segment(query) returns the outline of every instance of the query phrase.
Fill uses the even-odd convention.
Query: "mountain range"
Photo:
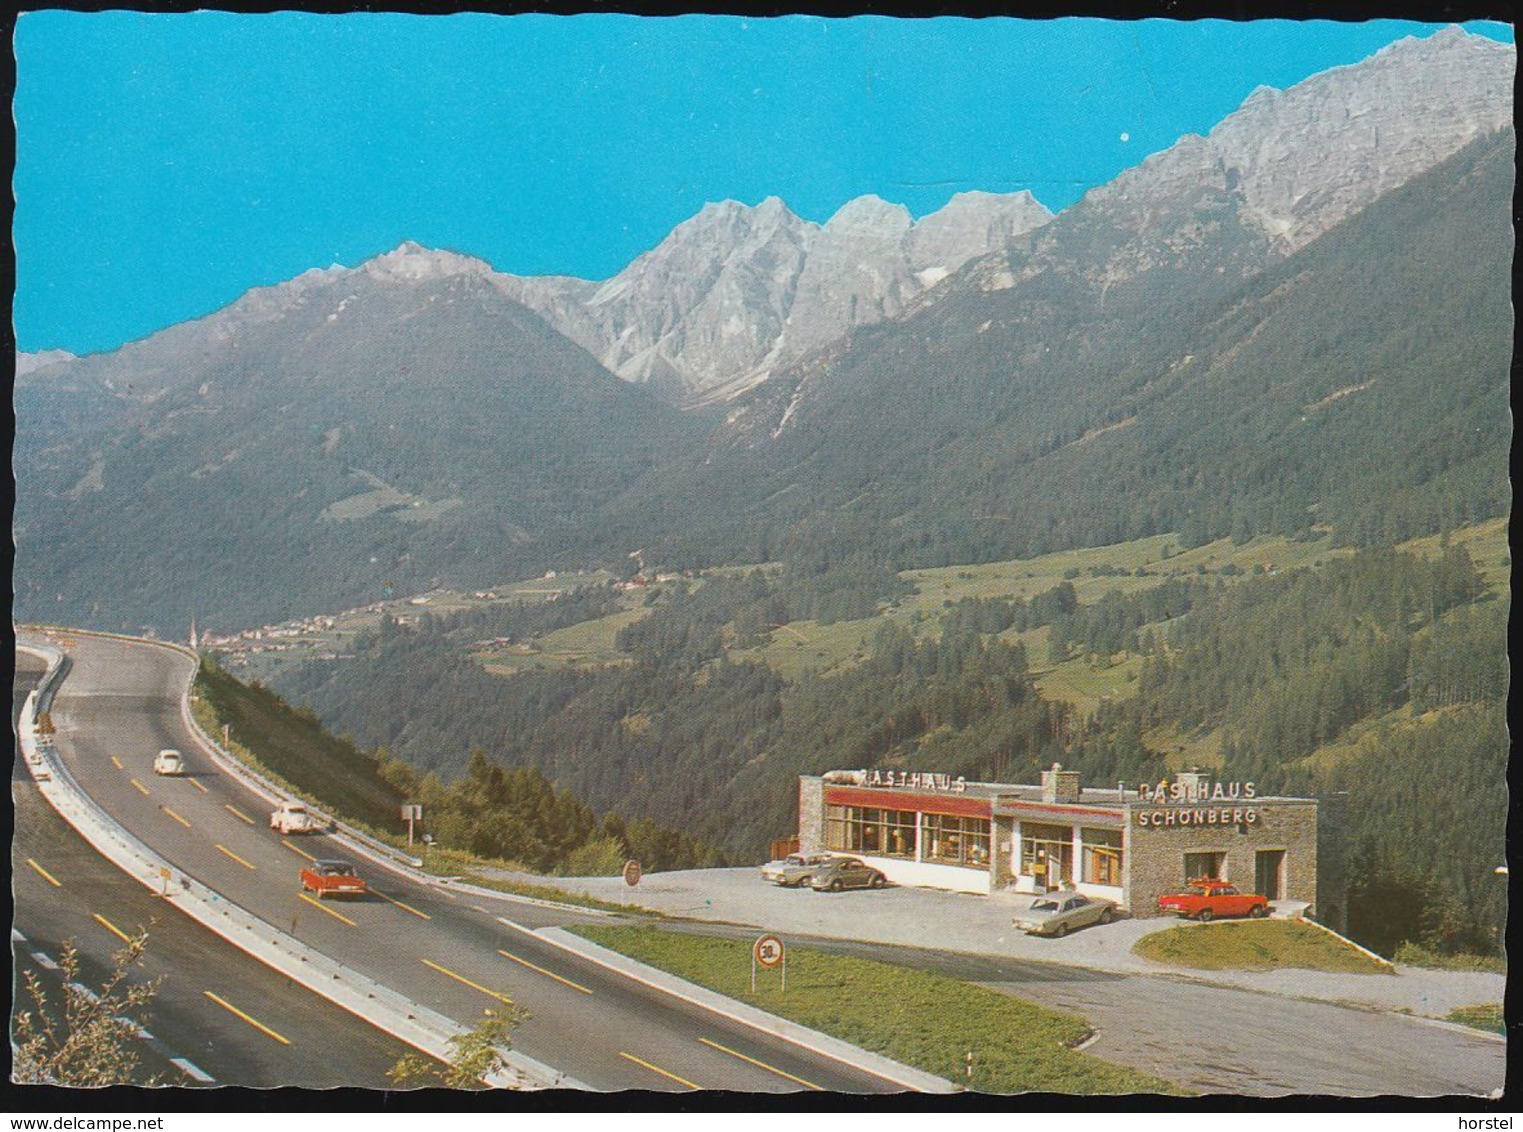
[[[780,200],[710,205],[609,281],[503,275],[474,257],[407,244],[358,267],[315,270],[107,354],[17,358],[17,615],[104,625],[263,621],[447,582],[484,583],[548,565],[622,561],[637,546],[687,566],[805,556],[817,570],[862,557],[892,568],[1003,557],[1172,531],[1189,540],[1330,526],[1349,542],[1404,537],[1505,509],[1512,115],[1513,47],[1449,29],[1280,91],[1260,89],[1205,137],[1187,136],[1054,217],[1027,195],[964,194],[922,219],[872,196],[848,202],[823,226],[799,219]]]

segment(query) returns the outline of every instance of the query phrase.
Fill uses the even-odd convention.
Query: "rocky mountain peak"
[[[366,261],[358,270],[375,279],[400,283],[412,283],[461,275],[489,277],[495,274],[490,265],[477,258],[444,250],[426,248],[409,239],[393,250]]]
[[[832,235],[857,234],[893,238],[904,235],[912,228],[913,221],[908,209],[902,205],[890,203],[873,194],[867,194],[849,200],[832,215],[821,230]]]
[[[1086,195],[1085,201],[1103,207],[1125,202],[1128,207],[1182,197],[1202,187],[1238,195],[1245,217],[1286,253],[1302,247],[1384,193],[1450,156],[1478,135],[1510,125],[1516,48],[1452,27],[1425,38],[1407,37],[1362,61],[1316,74],[1283,91],[1261,86],[1205,136],[1191,135]]]

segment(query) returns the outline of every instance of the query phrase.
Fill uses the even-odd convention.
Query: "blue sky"
[[[552,16],[66,12],[23,13],[16,26],[15,324],[19,349],[104,350],[225,305],[246,290],[336,262],[352,265],[408,239],[479,256],[501,271],[607,278],[710,200],[781,197],[798,215],[821,222],[849,198],[872,192],[924,216],[960,190],[1029,191],[1054,211],[1188,132],[1206,132],[1261,83],[1282,88],[1329,67],[1357,61],[1406,34],[1430,35],[1438,26],[1383,20],[1369,23],[943,19]],[[1469,29],[1511,42],[1506,24],[1468,24]]]

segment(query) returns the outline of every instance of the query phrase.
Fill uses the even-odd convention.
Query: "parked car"
[[[761,868],[761,875],[764,880],[782,887],[804,887],[818,868],[832,860],[832,855],[827,853],[807,854],[791,854],[779,860],[770,861]]]
[[[809,878],[809,884],[814,890],[836,892],[849,888],[882,888],[887,880],[882,872],[853,857],[832,857],[828,862],[818,867]]]
[[[319,859],[302,868],[299,873],[303,891],[313,891],[319,899],[332,895],[364,896],[368,891],[365,881],[358,876],[354,865],[347,861],[339,859]]]
[[[1202,921],[1209,921],[1218,916],[1247,916],[1255,918],[1265,916],[1268,911],[1268,900],[1264,895],[1240,892],[1237,887],[1220,878],[1201,877],[1190,881],[1184,892],[1158,897],[1158,908],[1162,911]]]
[[[1062,937],[1072,930],[1098,923],[1103,924],[1111,922],[1115,914],[1115,904],[1108,900],[1089,897],[1075,892],[1063,893],[1059,892],[1036,897],[1026,911],[1013,918],[1014,926],[1027,934]]]
[[[185,774],[185,766],[183,757],[179,751],[174,749],[161,749],[155,758],[153,767],[155,775],[179,776]]]

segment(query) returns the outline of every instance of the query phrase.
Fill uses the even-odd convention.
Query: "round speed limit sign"
[[[765,935],[757,939],[753,947],[753,954],[756,961],[759,965],[769,968],[775,967],[782,962],[784,955],[784,945],[778,937],[771,935]]]

